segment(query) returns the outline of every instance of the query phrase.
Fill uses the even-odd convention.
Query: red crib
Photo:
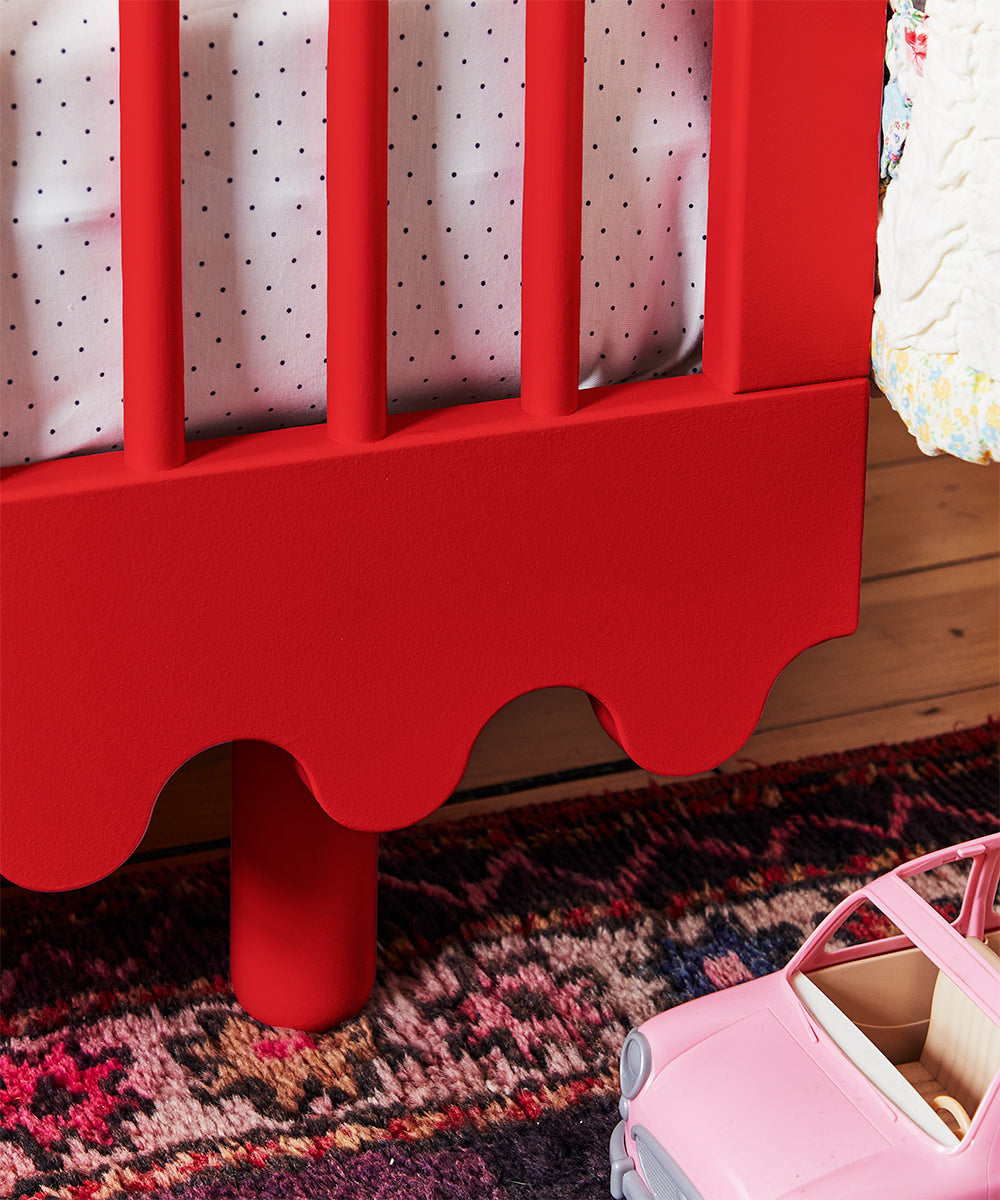
[[[522,400],[385,416],[385,160],[387,4],[382,0],[332,0],[329,23],[328,161],[351,163],[351,171],[328,170],[330,236],[329,359],[344,365],[324,425],[184,443],[180,284],[179,113],[176,0],[121,2],[122,240],[125,325],[125,451],[6,469],[2,486],[3,874],[24,887],[53,890],[85,885],[118,867],[141,839],[160,788],[182,762],[209,746],[233,740],[232,975],[241,1003],[269,1024],[322,1030],[363,1006],[374,976],[377,833],[423,819],[450,795],[484,722],[513,697],[547,685],[579,687],[627,754],[655,773],[699,772],[730,756],[752,733],[772,680],[801,649],[855,628],[860,567],[884,0],[839,5],[835,38],[827,36],[814,0],[716,0],[704,374],[578,391],[583,0],[528,0],[522,312]],[[800,152],[802,98],[820,91],[822,153]]]

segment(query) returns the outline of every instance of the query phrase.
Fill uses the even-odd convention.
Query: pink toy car
[[[1000,1200],[1000,912],[996,896],[1000,877],[999,833],[919,858],[873,881],[836,906],[783,971],[666,1010],[629,1033],[621,1052],[621,1119],[611,1139],[611,1195],[618,1200],[877,1200]],[[960,908],[952,899],[965,888]]]

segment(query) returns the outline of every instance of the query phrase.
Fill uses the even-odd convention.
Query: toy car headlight
[[[645,1036],[639,1031],[634,1029],[628,1035],[623,1045],[620,1058],[620,1084],[622,1095],[629,1100],[635,1097],[649,1078],[653,1065],[651,1048]]]

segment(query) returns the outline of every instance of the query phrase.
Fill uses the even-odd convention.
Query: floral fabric
[[[1000,462],[1000,257],[995,200],[1000,179],[1000,161],[992,151],[1000,131],[1000,25],[995,0],[893,0],[886,42],[887,81],[883,99],[881,173],[884,192],[878,231],[879,294],[876,299],[872,336],[873,376],[926,454],[946,453],[976,463]]]
[[[913,98],[919,87],[926,51],[924,0],[892,0],[893,14],[887,25],[886,60],[889,76],[883,92],[881,172],[883,183],[895,176],[908,131]]]
[[[1000,461],[1000,382],[966,365],[958,354],[935,354],[912,348],[898,348],[890,345],[883,323],[876,313],[873,329],[872,358],[874,379],[916,439],[921,450],[928,455],[947,453],[967,461],[983,464]]]

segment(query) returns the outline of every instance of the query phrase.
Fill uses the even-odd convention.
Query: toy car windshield
[[[884,1096],[939,1144],[954,1147],[972,1130],[986,1098],[997,1088],[1000,1069],[1000,915],[997,904],[1000,840],[993,837],[923,857],[883,876],[852,895],[825,920],[785,970],[790,983],[812,1018]],[[957,912],[951,899],[964,886],[964,898]]]

